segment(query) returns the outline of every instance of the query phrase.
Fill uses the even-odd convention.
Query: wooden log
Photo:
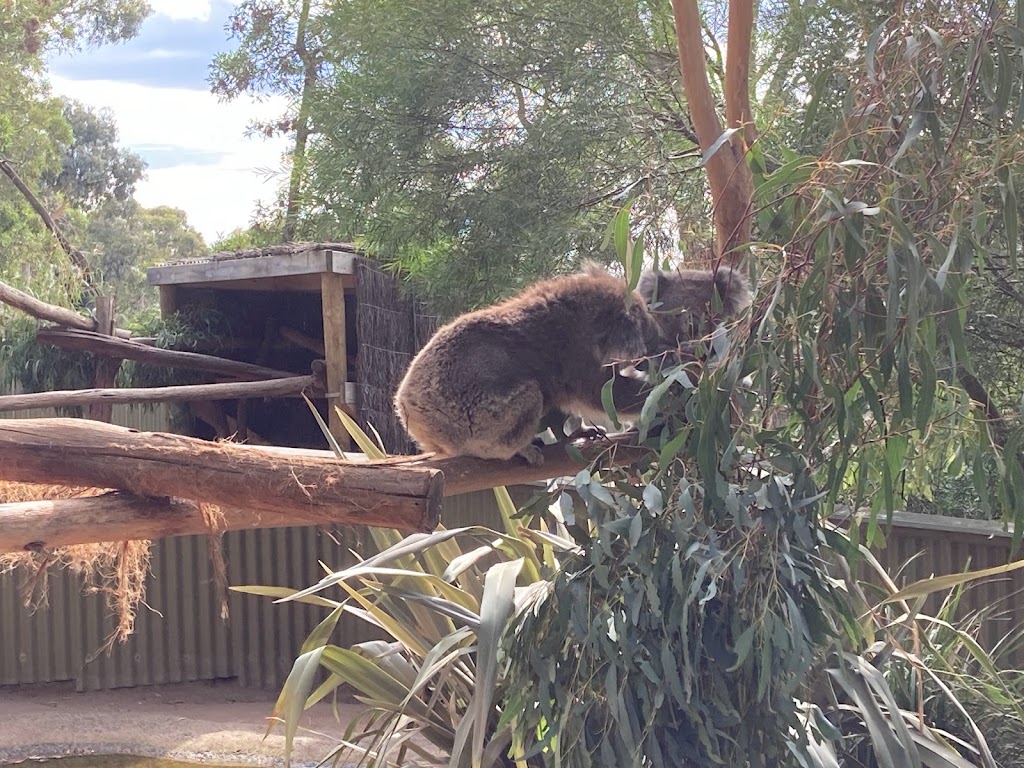
[[[325,346],[323,341],[311,337],[293,328],[287,326],[283,326],[278,330],[281,338],[292,344],[306,349],[313,352],[321,357],[325,357]]]
[[[93,318],[84,316],[65,308],[44,302],[7,284],[0,282],[0,302],[20,310],[38,319],[85,331],[94,331],[97,327],[97,321]],[[118,329],[114,328],[114,335],[119,338],[126,339],[131,336],[131,332],[125,329]]]
[[[97,403],[116,404],[127,404],[151,402],[172,402],[210,400],[223,400],[247,397],[251,398],[297,396],[303,392],[313,395],[322,390],[322,382],[314,376],[299,376],[290,378],[265,381],[237,382],[145,388],[125,388],[72,390],[0,396],[0,413],[27,409],[78,406],[90,406]]]
[[[37,331],[36,337],[38,341],[63,348],[90,352],[94,354],[141,362],[168,367],[200,371],[220,376],[246,380],[284,378],[294,377],[295,374],[258,365],[198,353],[161,349],[133,340],[117,339],[93,332],[63,328],[42,328]]]
[[[59,306],[49,304],[4,283],[0,282],[0,301],[39,319],[45,320],[71,327],[86,330],[93,330],[97,327],[95,320]]]
[[[272,456],[227,443],[215,443],[167,433],[147,433],[81,419],[0,420],[0,480],[120,489],[142,496],[188,497],[196,501],[258,513],[296,518],[309,523],[341,523],[386,527],[412,531],[430,531],[439,523],[444,484],[442,472],[428,467],[372,466],[341,461]]]
[[[99,496],[0,504],[0,553],[29,551],[110,541],[149,540],[182,535],[202,534],[210,531],[197,502],[186,499],[159,497],[143,497],[125,492],[110,492]],[[245,509],[221,507],[217,531],[308,525],[307,520]]]

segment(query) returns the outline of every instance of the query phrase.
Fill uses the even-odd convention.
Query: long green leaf
[[[484,740],[488,727],[497,678],[499,642],[514,608],[514,593],[516,581],[523,564],[522,560],[496,564],[487,573],[483,598],[481,605],[481,624],[478,638],[477,674],[473,696],[466,713],[458,727],[452,755],[452,765],[459,765],[463,757],[463,751],[471,738],[471,765],[475,768],[480,768],[484,751]]]

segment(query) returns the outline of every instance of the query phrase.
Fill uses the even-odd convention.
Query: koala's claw
[[[599,439],[607,439],[607,432],[602,428],[595,425],[581,425],[566,437],[569,442],[584,439],[594,440]]]

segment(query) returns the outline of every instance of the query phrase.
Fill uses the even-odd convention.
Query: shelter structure
[[[232,330],[216,353],[241,361],[285,371],[308,371],[316,359],[325,360],[327,396],[316,401],[334,436],[344,445],[348,439],[333,406],[338,405],[362,424],[377,429],[390,453],[410,453],[416,450],[395,417],[391,403],[393,393],[411,358],[436,328],[436,320],[416,300],[404,295],[397,280],[372,260],[360,256],[352,243],[298,243],[227,253],[150,267],[147,280],[159,288],[161,313],[165,319],[178,312],[218,314]],[[293,400],[196,402],[190,404],[191,413],[219,436],[234,434],[259,442],[306,447],[323,447],[323,440],[303,401]]]

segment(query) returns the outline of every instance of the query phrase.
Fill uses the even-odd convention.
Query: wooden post
[[[351,413],[349,405],[345,400],[344,395],[348,378],[345,307],[346,301],[343,275],[326,272],[321,275],[322,310],[324,335],[325,359],[327,370],[327,402],[329,414],[329,428],[343,450],[351,447],[351,442],[335,410],[336,405]]]
[[[166,321],[178,309],[177,298],[177,290],[175,285],[159,285],[159,306],[162,319]]]
[[[111,295],[103,295],[96,298],[96,319],[97,325],[96,332],[104,336],[113,337],[115,326],[115,297]],[[121,358],[99,357],[96,361],[96,368],[94,382],[94,389],[111,389],[115,387],[117,373],[122,363]],[[87,414],[90,419],[110,423],[112,419],[113,403],[100,401],[89,405]]]

